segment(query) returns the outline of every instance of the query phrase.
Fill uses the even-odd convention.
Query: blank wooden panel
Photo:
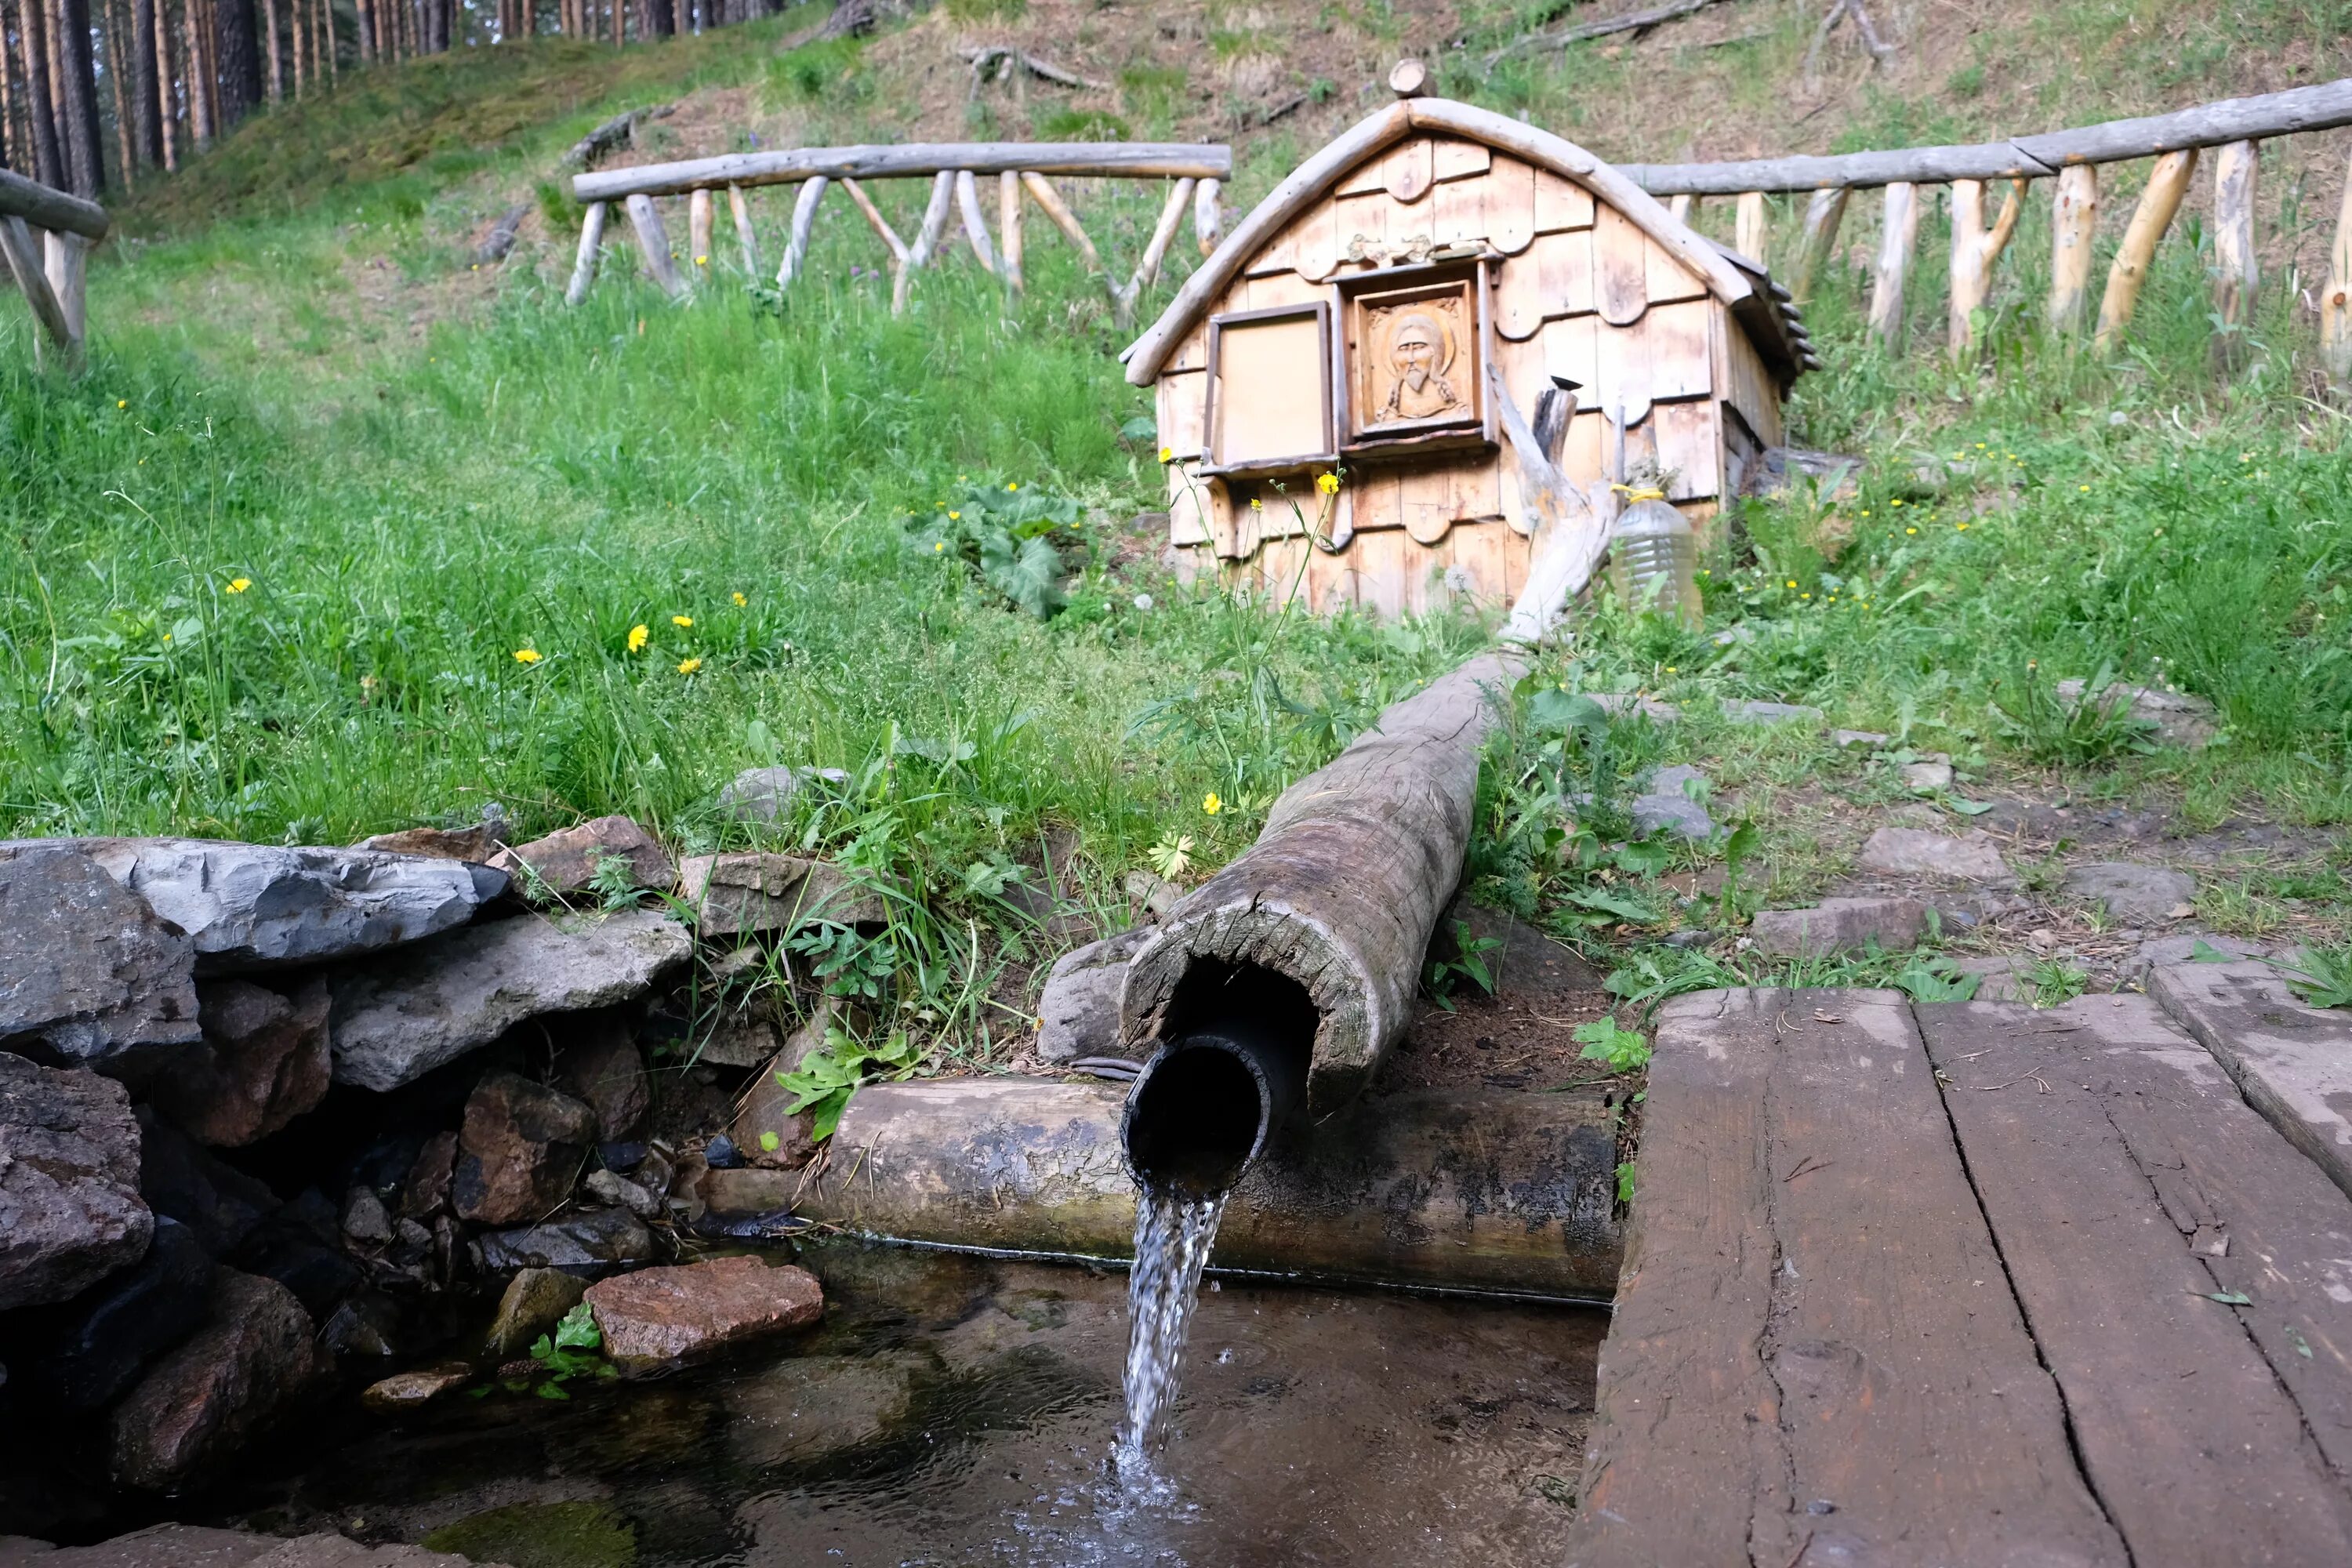
[[[1402,507],[1406,531],[1418,542],[1431,545],[1444,539],[1454,522],[1463,515],[1460,498],[1450,468],[1407,470],[1401,478]]]
[[[1542,287],[1538,257],[1529,254],[1505,262],[1496,272],[1491,302],[1492,317],[1498,336],[1513,342],[1531,339],[1540,329],[1546,317],[1546,295]]]
[[[1355,602],[1355,574],[1348,554],[1314,547],[1307,557],[1304,582],[1297,595],[1317,613],[1329,615]]]
[[[1643,236],[1644,264],[1648,301],[1653,305],[1704,297],[1708,293],[1705,282],[1657,243]]]
[[[1359,237],[1371,244],[1385,243],[1388,232],[1391,204],[1383,190],[1375,194],[1343,196],[1335,201],[1333,232],[1339,255],[1345,257],[1352,242]]]
[[[1492,347],[1492,360],[1506,390],[1524,417],[1532,425],[1538,398],[1550,384],[1547,375],[1547,354],[1540,338],[1532,336],[1523,341],[1498,339]],[[1507,471],[1514,466],[1507,457],[1495,467]]]
[[[1638,320],[1650,301],[1645,256],[1650,242],[1639,228],[1613,208],[1603,205],[1598,208],[1592,238],[1596,308],[1609,323],[1622,326]]]
[[[1597,317],[1589,315],[1546,322],[1541,334],[1547,378],[1566,378],[1578,385],[1580,408],[1602,407],[1597,395],[1601,376],[1596,333],[1604,330]]]
[[[1509,597],[1508,542],[1515,537],[1502,521],[1490,519],[1463,521],[1449,536],[1452,560],[1449,564],[1469,577],[1468,588],[1454,590],[1456,595],[1466,595],[1484,606],[1497,609],[1504,607]]]
[[[1484,143],[1451,138],[1436,141],[1433,145],[1433,174],[1436,181],[1444,182],[1485,173],[1494,162],[1490,151]]]
[[[1412,137],[1392,148],[1383,161],[1383,185],[1389,195],[1397,201],[1411,205],[1428,194],[1433,184],[1433,143],[1428,137]]]
[[[1356,574],[1356,601],[1382,617],[1394,618],[1405,611],[1408,557],[1418,558],[1423,552],[1402,531],[1384,531],[1368,533],[1360,531],[1349,551]]]
[[[1159,443],[1181,458],[1200,456],[1206,439],[1203,420],[1207,377],[1202,372],[1162,374],[1157,384]]]
[[[1720,494],[1720,419],[1718,406],[1711,398],[1703,397],[1683,402],[1654,404],[1650,414],[1658,461],[1671,474],[1665,487],[1668,500],[1678,501],[1713,498]]]
[[[1213,536],[1211,520],[1213,500],[1207,483],[1190,473],[1185,464],[1171,462],[1166,469],[1171,522],[1171,542],[1181,547],[1210,543]]]
[[[1335,195],[1341,197],[1362,195],[1385,189],[1384,160],[1379,155],[1368,158],[1347,172],[1334,186]]]
[[[1355,499],[1352,513],[1352,524],[1360,535],[1367,531],[1402,529],[1405,523],[1398,470],[1387,465],[1360,470],[1352,482]]]
[[[1320,323],[1312,313],[1273,320],[1227,324],[1221,331],[1216,402],[1215,455],[1221,466],[1315,456],[1331,449],[1324,407],[1328,383]]]
[[[1633,331],[1638,336],[1647,396],[1655,400],[1697,395],[1713,391],[1710,326],[1717,309],[1710,299],[1653,307]]]
[[[1723,393],[1767,445],[1780,445],[1784,438],[1784,413],[1778,385],[1768,371],[1745,331],[1736,321],[1725,321],[1719,326],[1724,355],[1729,372]]]
[[[1244,268],[1244,276],[1252,277],[1269,272],[1296,269],[1296,233],[1295,226],[1285,229],[1249,258]]]
[[[1293,226],[1294,237],[1293,251],[1299,275],[1318,281],[1328,278],[1336,268],[1346,237],[1337,234],[1336,203],[1328,200],[1318,203]]]
[[[1206,329],[1205,321],[1184,335],[1171,356],[1166,368],[1171,371],[1204,370],[1206,366]]]
[[[1572,481],[1589,486],[1604,479],[1606,459],[1606,434],[1604,418],[1596,411],[1580,412],[1571,422],[1563,443],[1559,466],[1561,473]]]
[[[1251,277],[1247,281],[1247,310],[1257,310],[1312,302],[1326,297],[1323,286],[1294,271]]]
[[[1534,181],[1536,231],[1539,234],[1591,227],[1595,223],[1596,212],[1594,199],[1585,188],[1548,170],[1535,170]]]
[[[1595,406],[1613,414],[1620,409],[1629,426],[1641,423],[1652,400],[1651,379],[1653,368],[1641,322],[1626,329],[1600,324],[1595,332],[1595,378],[1589,385]]]
[[[1595,294],[1592,233],[1591,229],[1544,235],[1533,245],[1529,258],[1538,269],[1544,318],[1589,313],[1595,310]]]
[[[1431,237],[1437,247],[1486,240],[1488,229],[1486,201],[1489,182],[1484,179],[1467,178],[1438,184],[1432,206]]]
[[[1485,183],[1487,237],[1494,247],[1507,255],[1517,255],[1525,251],[1536,235],[1535,169],[1531,165],[1508,158],[1497,158]]]

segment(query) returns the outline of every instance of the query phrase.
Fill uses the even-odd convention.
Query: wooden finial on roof
[[[1389,85],[1399,99],[1409,99],[1423,95],[1427,88],[1429,71],[1423,62],[1412,58],[1405,58],[1397,63],[1389,75]]]

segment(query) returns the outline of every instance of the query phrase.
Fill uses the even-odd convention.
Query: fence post
[[[2155,250],[2179,207],[2194,174],[2198,156],[2196,148],[2168,152],[2158,158],[2135,211],[2110,272],[2100,310],[2094,346],[2101,353],[2110,352],[2118,344],[2127,328]]]
[[[1769,224],[1765,194],[1759,191],[1744,193],[1738,197],[1736,211],[1735,248],[1746,257],[1761,264],[1768,264]]]
[[[583,222],[573,269],[565,297],[566,306],[576,307],[583,301],[595,277],[608,208],[608,203],[598,201],[588,204]]]
[[[2065,338],[2080,336],[2086,310],[2099,199],[2097,167],[2087,163],[2065,166],[2059,174],[2053,200],[2052,288],[2047,318],[2052,330]]]
[[[1899,354],[1904,347],[1906,288],[1919,221],[1917,184],[1898,181],[1885,187],[1881,242],[1868,317],[1869,330],[1890,354]]]
[[[2242,368],[2249,357],[2248,332],[2257,288],[2258,266],[2254,247],[2254,216],[2257,144],[2250,140],[2221,146],[2216,155],[2213,223],[2215,262],[2214,297],[2217,328],[2212,345],[2215,370],[2227,374]]]
[[[1808,204],[1801,247],[1790,282],[1792,300],[1801,306],[1809,302],[1820,271],[1831,258],[1852,191],[1843,186],[1814,191]]]
[[[2321,343],[2324,361],[2333,384],[2340,389],[2352,384],[2352,174],[2348,174],[2331,253],[2330,270],[2321,308]]]
[[[1950,285],[1948,321],[1948,342],[1955,359],[1964,355],[1975,342],[1975,315],[1989,296],[1992,270],[2014,231],[2021,205],[2023,180],[2013,180],[1999,216],[1988,230],[1985,218],[1985,181],[1971,179],[1955,180],[1951,186]]]

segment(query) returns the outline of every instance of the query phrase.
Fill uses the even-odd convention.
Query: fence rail
[[[747,193],[760,184],[798,184],[787,245],[775,278],[786,289],[805,269],[807,247],[818,205],[833,184],[840,184],[887,249],[893,278],[893,312],[904,310],[913,273],[937,261],[954,219],[981,263],[1016,296],[1024,289],[1024,201],[1034,201],[1102,281],[1122,324],[1131,318],[1135,300],[1156,278],[1189,207],[1202,255],[1213,249],[1221,231],[1220,192],[1233,167],[1231,147],[1211,143],[920,143],[796,149],[739,154],[584,174],[572,177],[573,193],[587,206],[566,303],[579,305],[593,282],[611,202],[622,201],[649,272],[674,299],[689,295],[713,251],[717,192],[725,190],[746,270],[755,277],[763,271]],[[1055,176],[1172,180],[1142,258],[1125,280],[1107,263],[1051,178]],[[933,182],[922,221],[911,245],[896,231],[859,182],[919,176]],[[681,273],[654,196],[688,195],[691,268]],[[996,233],[991,236],[977,182],[985,174],[998,180]]]
[[[0,257],[44,332],[69,368],[79,368],[83,360],[86,331],[86,268],[88,247],[109,232],[110,217],[98,205],[0,169]],[[42,354],[40,333],[34,338],[37,363]]]
[[[2099,349],[2113,348],[2127,331],[2146,273],[2208,150],[2214,152],[2214,358],[2225,369],[2242,361],[2258,282],[2253,236],[2256,153],[2259,142],[2352,125],[2352,78],[2259,96],[2222,100],[2164,115],[2116,121],[1987,143],[1694,164],[1621,165],[1622,173],[1686,218],[1703,196],[1738,197],[1736,248],[1760,258],[1767,244],[1767,195],[1811,193],[1789,286],[1801,303],[1831,255],[1853,190],[1877,188],[1882,194],[1881,247],[1874,268],[1869,316],[1872,331],[1892,351],[1903,346],[1906,286],[1916,244],[1923,186],[1948,185],[1951,191],[1950,296],[1946,339],[1955,356],[1970,350],[1995,268],[2012,235],[2029,181],[2053,178],[2053,284],[2045,313],[2054,331],[2072,337],[2089,328]],[[2157,160],[2111,264],[2095,319],[2087,309],[2103,165],[2151,157]],[[2321,348],[2329,374],[2341,385],[2352,382],[2352,179],[2348,181],[2321,308]],[[1988,191],[2001,180],[2009,184],[1998,216],[1987,221]]]

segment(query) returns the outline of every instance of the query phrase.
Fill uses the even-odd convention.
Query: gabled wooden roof
[[[1121,354],[1129,383],[1150,386],[1176,348],[1241,275],[1248,261],[1355,169],[1415,132],[1436,132],[1478,142],[1575,183],[1624,216],[1705,282],[1710,292],[1732,310],[1773,371],[1786,382],[1806,367],[1803,331],[1784,289],[1769,282],[1759,264],[1732,254],[1672,216],[1664,206],[1595,155],[1561,137],[1504,115],[1453,100],[1415,97],[1397,101],[1362,121],[1304,162],[1237,225],[1187,281],[1161,316]]]

